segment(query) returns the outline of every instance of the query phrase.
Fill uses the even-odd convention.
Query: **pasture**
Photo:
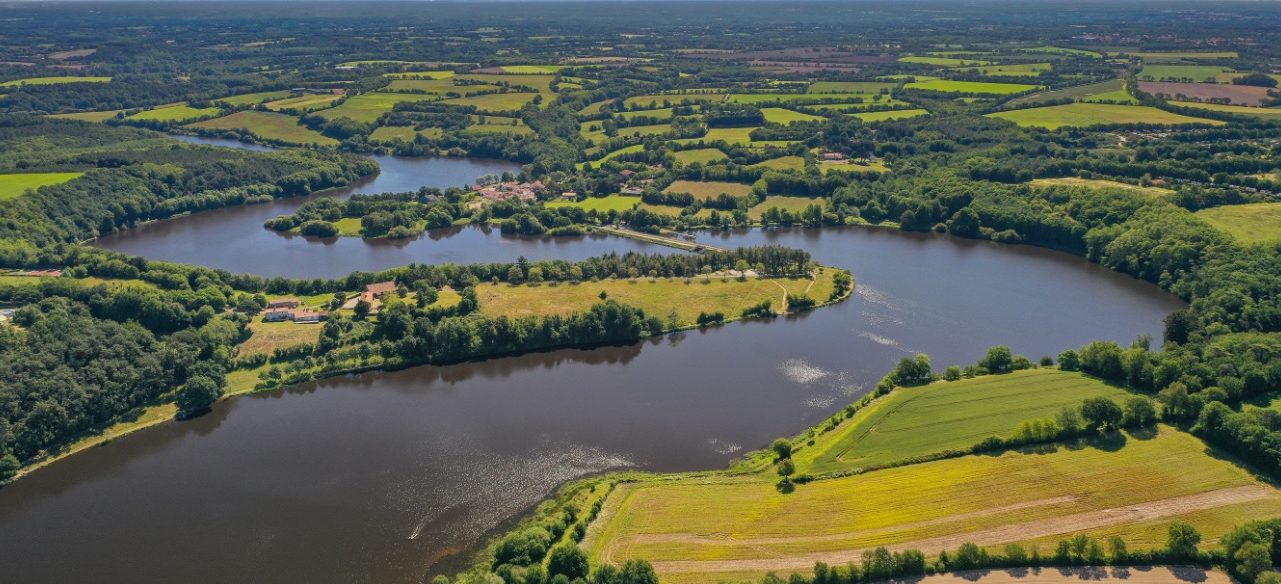
[[[689,94],[660,94],[636,96],[630,97],[624,100],[624,105],[629,108],[639,108],[650,109],[667,108],[674,105],[691,104],[698,104],[710,102],[723,102],[727,96],[722,93],[691,93]]]
[[[700,149],[684,150],[672,153],[677,162],[686,165],[697,163],[705,164],[711,162],[723,160],[728,158],[721,150],[714,148],[698,148]]]
[[[796,122],[801,122],[822,121],[826,119],[822,117],[794,111],[782,108],[772,107],[760,108],[767,123],[786,125]]]
[[[902,63],[918,64],[954,68],[993,65],[992,61],[952,57],[926,56],[908,56],[899,58],[898,61]]]
[[[335,94],[310,94],[269,101],[264,105],[270,111],[293,110],[308,112],[327,108],[343,96]]]
[[[0,174],[0,201],[10,200],[23,195],[29,190],[39,189],[40,187],[60,184],[77,178],[84,174],[83,172],[48,172],[46,173],[22,173]]]
[[[443,134],[442,128],[426,128],[422,130],[417,130],[412,126],[383,126],[375,129],[370,136],[370,140],[376,142],[383,142],[398,141],[413,142],[419,134],[429,138],[440,138]]]
[[[261,103],[288,98],[292,93],[287,90],[279,90],[235,95],[213,100],[216,103],[220,103],[235,107],[256,105]]]
[[[818,440],[814,446],[801,449],[794,457],[799,471],[818,475],[863,467],[884,465],[913,458],[968,448],[991,436],[1008,437],[1025,421],[1052,417],[1064,407],[1075,407],[1088,397],[1108,397],[1119,403],[1127,396],[1126,392],[1080,374],[1048,369],[1036,369],[950,382],[938,382],[920,387],[895,389],[890,395],[876,401]]]
[[[599,213],[606,213],[610,211],[622,212],[633,209],[641,201],[640,197],[615,194],[604,197],[590,197],[581,201],[550,201],[544,205],[548,208],[573,207],[582,209],[586,211],[595,211]]]
[[[119,114],[127,110],[108,110],[104,111],[93,111],[59,114],[50,115],[50,118],[93,122],[102,122],[114,118]]]
[[[1139,89],[1144,92],[1179,101],[1198,101],[1207,102],[1224,100],[1228,105],[1260,106],[1271,101],[1270,88],[1239,85],[1203,83],[1157,82],[1144,81],[1139,83]]]
[[[232,130],[245,132],[264,139],[292,144],[316,144],[328,146],[338,144],[337,140],[330,138],[301,125],[296,117],[283,114],[245,110],[222,117],[195,123],[188,126],[192,128],[218,130]]]
[[[1281,203],[1253,203],[1255,204],[1228,205],[1198,210],[1195,215],[1216,228],[1227,233],[1243,244],[1262,243],[1281,241]]]
[[[784,196],[769,196],[762,202],[748,209],[748,216],[752,221],[759,222],[767,210],[774,208],[798,215],[811,205],[817,205],[825,208],[825,200],[821,198],[795,197]]]
[[[891,169],[880,159],[864,162],[855,160],[839,161],[819,161],[819,168],[823,174],[834,171],[838,172],[859,173],[878,173],[887,172]]]
[[[107,83],[111,81],[113,77],[101,76],[44,76],[11,80],[0,83],[0,87],[19,87],[27,85],[50,85],[80,83]]]
[[[518,111],[528,103],[534,100],[539,94],[535,93],[520,93],[511,92],[507,93],[497,93],[478,95],[444,100],[442,103],[454,105],[473,106],[482,112],[501,112],[505,113]]]
[[[872,123],[900,119],[905,119],[928,115],[930,111],[920,108],[879,111],[862,112],[846,114],[855,117],[867,123]]]
[[[989,117],[1011,121],[1021,126],[1054,129],[1065,127],[1086,127],[1117,124],[1133,124],[1167,126],[1194,124],[1223,125],[1221,121],[1185,116],[1146,106],[1081,103],[1069,104],[999,112],[987,115]]]
[[[1015,107],[1068,99],[1076,101],[1112,101],[1137,103],[1137,100],[1125,93],[1125,85],[1123,79],[1115,79],[1102,82],[1075,86],[1062,89],[1044,91],[1018,97],[1005,103],[1005,107]]]
[[[610,279],[576,284],[541,285],[479,284],[476,289],[482,313],[494,316],[505,315],[509,317],[554,315],[565,315],[586,310],[600,301],[600,294],[604,292],[607,298],[642,309],[648,314],[667,320],[675,313],[676,324],[680,327],[694,326],[700,312],[720,312],[730,319],[737,318],[744,309],[770,299],[776,310],[784,306],[784,294],[799,294],[809,289],[809,296],[824,301],[831,293],[834,270],[826,268],[816,281],[805,279],[771,279],[751,278],[741,281],[734,277],[698,276],[689,279],[665,278]]]
[[[1051,71],[1052,67],[1051,63],[1022,63],[1020,64],[1012,64],[990,65],[965,70],[974,71],[983,76],[1008,77],[1037,77],[1043,72]]]
[[[805,158],[800,156],[790,155],[771,159],[750,166],[759,167],[777,170],[787,170],[800,171],[805,169]]]
[[[845,93],[868,94],[876,94],[893,89],[896,85],[895,83],[881,82],[849,81],[818,81],[809,85],[807,93]]]
[[[739,183],[720,181],[707,181],[675,180],[662,192],[669,193],[689,193],[699,200],[706,200],[716,198],[723,194],[735,197],[743,197],[752,193],[751,185]]]
[[[392,110],[395,104],[403,102],[424,101],[439,99],[438,95],[379,92],[368,92],[353,96],[337,106],[316,112],[316,114],[328,120],[335,120],[341,118],[347,118],[357,122],[366,123],[375,122],[383,114]]]
[[[130,120],[170,122],[178,123],[207,118],[219,115],[222,111],[219,107],[194,108],[184,104],[177,104],[135,113],[124,118]]]
[[[1171,102],[1178,106],[1230,114],[1257,117],[1269,119],[1281,119],[1281,108],[1267,108],[1219,104],[1192,102]]]
[[[728,97],[728,102],[752,104],[779,103],[798,104],[827,101],[847,101],[854,97],[859,97],[859,94],[835,92],[833,93],[753,93],[733,94]],[[865,99],[869,100],[882,94],[862,94]]]
[[[804,109],[826,113],[837,113],[852,112],[885,107],[902,108],[911,107],[911,103],[890,97],[877,94],[866,100],[857,102],[837,103],[803,104]]]
[[[1056,186],[1078,187],[1094,189],[1115,189],[1122,190],[1160,197],[1167,196],[1174,193],[1172,189],[1157,187],[1136,185],[1117,181],[1100,179],[1089,179],[1073,177],[1063,177],[1061,178],[1047,178],[1035,179],[1027,183],[1033,188],[1042,188]]]
[[[513,74],[526,74],[549,75],[553,75],[566,67],[562,65],[507,65],[500,68],[506,73]]]
[[[262,322],[260,318],[255,318],[248,325],[251,337],[239,346],[239,356],[246,356],[261,353],[270,354],[276,349],[289,347],[305,343],[317,343],[322,329],[321,324],[298,324],[290,322],[280,322],[270,323]]]
[[[674,114],[673,108],[662,108],[650,110],[640,110],[624,112],[620,112],[616,115],[624,120],[628,120],[639,117],[645,117],[663,120],[668,120],[672,118]]]
[[[465,133],[482,134],[506,134],[521,135],[534,134],[533,129],[524,124],[521,119],[512,117],[488,115],[472,115],[471,120],[472,124],[463,130]]]
[[[799,485],[793,493],[781,494],[774,488],[774,477],[714,475],[663,477],[618,486],[583,543],[595,561],[618,564],[637,557],[650,560],[664,582],[683,583],[758,578],[766,572],[808,571],[817,560],[836,566],[858,560],[864,551],[883,545],[893,550],[918,549],[931,556],[969,542],[992,546],[1043,539],[1050,540],[1093,529],[1124,536],[1140,535],[1149,525],[1181,520],[1192,522],[1209,539],[1223,535],[1227,522],[1281,512],[1281,493],[1228,461],[1206,453],[1206,446],[1194,437],[1166,427],[1150,436],[1133,436],[1025,452],[1016,451],[936,461]],[[1135,543],[1130,549],[1152,546]]]
[[[450,69],[445,71],[421,71],[415,72],[387,73],[383,76],[394,79],[446,79],[454,76],[455,72]]]
[[[1012,95],[1035,90],[1042,86],[1025,84],[946,80],[942,79],[930,79],[923,81],[919,80],[905,84],[904,88],[935,92],[989,95]]]

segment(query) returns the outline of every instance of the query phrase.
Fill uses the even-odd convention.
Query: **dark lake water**
[[[428,264],[514,261],[523,254],[530,259],[562,259],[577,260],[609,251],[663,251],[668,249],[633,240],[602,236],[570,237],[538,237],[504,236],[476,227],[435,230],[416,239],[368,241],[352,237],[322,239],[280,234],[262,227],[266,220],[293,212],[307,201],[319,197],[345,198],[353,194],[414,191],[423,186],[443,188],[468,185],[479,176],[521,170],[517,163],[489,159],[371,156],[381,165],[381,172],[350,187],[317,195],[278,200],[261,204],[224,208],[148,224],[105,236],[93,243],[99,247],[155,259],[195,264],[263,275],[302,278],[337,278],[354,271],[376,271],[412,263]],[[258,150],[271,148],[229,140],[182,136],[185,142]]]
[[[1034,358],[1099,338],[1127,341],[1144,332],[1159,338],[1162,318],[1183,303],[1152,286],[1053,251],[886,230],[851,229],[750,231],[702,235],[703,239],[725,246],[775,243],[807,249],[821,262],[852,269],[858,286],[851,300],[802,316],[676,334],[623,347],[557,351],[465,364],[350,376],[222,402],[208,416],[143,431],[48,467],[0,491],[0,555],[5,582],[420,582],[435,574],[459,569],[486,536],[517,518],[566,480],[613,468],[671,471],[721,467],[734,457],[817,422],[868,390],[900,357],[929,352],[936,367],[973,362],[992,344],[1007,344]],[[616,238],[560,241],[509,239],[474,229],[401,247],[368,245],[353,239],[330,246],[264,233],[260,221],[283,211],[264,205],[186,217],[103,239],[102,245],[138,254],[274,275],[339,275],[354,270],[448,257],[460,262],[510,260],[516,256],[584,258],[635,243]],[[290,260],[262,259],[288,253]],[[197,232],[207,239],[186,243]]]

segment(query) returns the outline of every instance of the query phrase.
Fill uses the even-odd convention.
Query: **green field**
[[[194,108],[184,104],[178,104],[144,111],[128,116],[124,119],[135,120],[147,120],[178,123],[215,116],[220,114],[222,110],[218,107]]]
[[[678,162],[685,165],[696,163],[700,163],[705,164],[710,162],[724,160],[728,158],[723,152],[715,148],[701,148],[697,149],[684,150],[673,153],[673,155]]]
[[[534,134],[533,129],[529,127],[519,118],[490,115],[471,115],[472,124],[463,130],[465,133],[480,134],[506,134],[521,135]]]
[[[894,550],[916,548],[931,556],[967,541],[989,546],[1062,537],[1087,530],[1102,530],[1125,537],[1145,533],[1153,522],[1164,526],[1175,520],[1192,521],[1209,540],[1223,534],[1229,522],[1281,512],[1281,492],[1252,478],[1248,472],[1223,459],[1207,455],[1205,445],[1192,436],[1165,427],[1154,436],[1107,443],[966,457],[919,464],[801,485],[791,494],[778,493],[770,476],[716,476],[662,477],[617,485],[583,543],[595,561],[617,564],[636,557],[650,560],[664,583],[756,580],[766,572],[808,571],[817,560],[835,566],[858,560],[864,551],[882,545]],[[1145,510],[1136,521],[1134,509]]]
[[[362,123],[373,123],[383,114],[392,110],[395,104],[403,102],[438,100],[439,96],[428,94],[410,94],[379,92],[368,92],[353,96],[337,106],[315,112],[329,121],[344,117]]]
[[[1131,56],[1151,61],[1211,60],[1230,59],[1234,59],[1239,57],[1238,51],[1188,51],[1182,52],[1176,51],[1172,52],[1152,51],[1140,51],[1138,52],[1127,53]]]
[[[556,73],[565,68],[563,65],[509,65],[501,67],[504,72],[514,74],[534,74],[551,75]]]
[[[235,95],[213,100],[217,103],[221,103],[236,107],[243,106],[249,106],[270,101],[287,98],[292,94],[287,90],[279,90]]]
[[[922,116],[929,114],[928,110],[918,108],[910,109],[879,111],[853,113],[848,115],[859,118],[865,122],[870,123],[899,119],[904,119]]]
[[[797,112],[782,108],[772,107],[762,108],[761,109],[767,123],[786,125],[797,122],[821,121],[826,119],[822,117],[814,115]]]
[[[667,120],[672,118],[674,114],[673,108],[659,108],[661,109],[631,111],[627,112],[619,112],[617,117],[628,120],[638,117],[647,117],[656,119]]]
[[[767,209],[776,208],[794,214],[799,214],[811,205],[817,204],[821,207],[825,207],[826,200],[819,198],[776,196],[768,196],[766,200],[750,208],[748,212],[749,218],[754,221],[760,221]]]
[[[94,122],[102,122],[114,118],[120,113],[127,110],[109,110],[105,111],[94,111],[71,113],[50,115],[51,118]]]
[[[968,71],[977,71],[980,75],[987,76],[1037,77],[1043,72],[1050,71],[1053,66],[1049,63],[1025,63],[1023,64],[1014,64],[992,65],[966,69]]]
[[[1028,183],[1032,188],[1058,186],[1081,187],[1095,189],[1117,189],[1160,197],[1167,196],[1174,193],[1172,189],[1157,187],[1148,187],[1110,180],[1096,179],[1088,179],[1072,177],[1064,177],[1062,178],[1050,178],[1034,179]]]
[[[719,181],[707,181],[675,180],[663,192],[668,193],[689,193],[699,200],[705,200],[712,199],[724,194],[736,197],[741,197],[749,195],[752,189],[749,184]]]
[[[959,58],[953,57],[921,56],[909,56],[898,59],[898,61],[903,63],[920,64],[944,67],[968,67],[993,65],[992,61]]]
[[[534,93],[495,93],[444,100],[442,103],[455,105],[474,106],[481,112],[514,112],[521,109],[524,105],[535,99],[540,94]]]
[[[819,168],[824,175],[832,171],[856,173],[882,173],[890,170],[880,158],[863,164],[853,161],[819,161]]]
[[[820,474],[888,464],[912,458],[968,448],[991,436],[1009,437],[1022,422],[1052,417],[1064,407],[1075,407],[1088,397],[1108,397],[1119,403],[1127,396],[1126,392],[1080,374],[1048,369],[1038,369],[950,382],[940,382],[921,387],[896,389],[892,394],[879,400],[819,439],[815,446],[805,448],[794,456],[799,472]]]
[[[1076,86],[1062,89],[1039,92],[1016,98],[1005,103],[1006,107],[1014,107],[1067,99],[1078,101],[1102,100],[1133,103],[1137,103],[1137,100],[1125,93],[1124,79],[1114,79],[1102,82]]]
[[[26,173],[0,174],[0,201],[8,200],[19,197],[29,190],[36,189],[44,186],[60,184],[79,177],[85,173],[81,172],[50,172],[48,173]]]
[[[896,87],[896,83],[853,81],[818,81],[809,85],[807,93],[846,93],[869,94],[878,94],[884,90],[890,90]]]
[[[455,71],[422,71],[420,72],[387,73],[383,75],[393,79],[446,79],[455,76]]]
[[[752,165],[754,167],[761,167],[779,170],[793,170],[800,171],[805,169],[805,158],[800,156],[790,155],[771,159]]]
[[[573,207],[581,208],[587,211],[596,211],[600,213],[611,211],[621,212],[633,209],[641,201],[640,197],[619,195],[615,194],[604,197],[590,197],[581,201],[552,201],[545,204],[546,208]]]
[[[331,94],[308,94],[294,97],[288,97],[267,102],[264,106],[269,110],[274,111],[287,110],[296,110],[308,112],[327,108],[342,97],[341,95]]]
[[[422,135],[431,138],[440,138],[443,134],[443,130],[439,128],[428,128],[421,130],[417,130],[412,126],[382,126],[374,130],[369,137],[371,141],[379,142],[398,141],[413,142],[417,136]]]
[[[1229,234],[1242,243],[1259,243],[1281,241],[1281,203],[1254,203],[1256,204],[1228,205],[1199,210],[1194,214],[1214,227]]]
[[[1177,106],[1231,114],[1257,117],[1271,119],[1281,119],[1281,108],[1268,108],[1241,106],[1218,104],[1191,102],[1170,102]]]
[[[16,87],[26,85],[49,85],[79,83],[107,83],[111,81],[112,77],[100,76],[46,76],[42,77],[25,78],[7,81],[0,83],[0,87]]]
[[[785,146],[788,142],[758,142],[751,140],[750,133],[758,128],[754,127],[747,127],[745,128],[710,128],[703,137],[675,140],[673,142],[684,145],[702,143],[711,143],[717,141],[723,141],[731,145],[739,145],[753,147],[763,147],[768,144],[779,146]]]
[[[1086,50],[1052,46],[1042,46],[1023,49],[1023,52],[1030,53],[1046,53],[1072,55],[1093,58],[1101,58],[1104,56],[1097,52]]]
[[[905,85],[905,89],[951,93],[964,93],[990,95],[1011,95],[1039,89],[1041,86],[1024,84],[979,82],[967,81],[958,81],[939,79],[929,79],[931,80],[909,82]]]
[[[758,104],[763,103],[778,103],[799,104],[826,101],[847,101],[854,97],[859,97],[859,94],[836,92],[834,93],[753,93],[733,94],[729,96],[728,101],[738,103]],[[866,101],[881,94],[862,94]],[[887,95],[881,99],[889,99]]]
[[[671,124],[664,124],[618,127],[614,137],[630,137],[666,134],[671,131]],[[580,123],[580,134],[585,138],[599,145],[610,139],[603,128],[603,121],[591,121]]]
[[[1162,64],[1158,65],[1145,65],[1138,75],[1138,79],[1144,81],[1166,81],[1217,82],[1219,74],[1233,72],[1232,68],[1208,65],[1171,65]]]
[[[1166,126],[1192,124],[1223,125],[1221,121],[1189,117],[1146,106],[1081,103],[998,112],[987,116],[1011,121],[1021,126],[1054,129],[1065,127],[1085,127],[1115,124],[1142,124]]]
[[[651,279],[643,277],[634,280],[612,279],[577,284],[543,285],[537,286],[481,283],[476,289],[482,313],[493,315],[520,316],[559,314],[565,315],[584,310],[600,301],[601,291],[610,299],[639,308],[666,320],[673,311],[679,327],[693,326],[700,312],[720,312],[730,318],[737,318],[744,309],[770,299],[777,310],[785,305],[784,295],[807,292],[815,299],[824,300],[831,295],[834,270],[825,269],[814,282],[808,279],[771,279],[749,278],[743,281],[730,277]]]
[[[206,129],[244,131],[265,139],[292,144],[302,144],[337,145],[338,141],[321,134],[301,125],[296,117],[283,114],[247,110],[234,113],[230,115],[189,125],[188,127]]]
[[[725,101],[726,95],[722,93],[696,93],[692,94],[655,94],[630,97],[623,101],[627,108],[645,108],[650,109],[665,108],[670,106],[679,105],[685,102],[693,103],[720,102]]]
[[[861,111],[876,108],[888,107],[899,108],[911,107],[911,103],[886,96],[875,95],[870,99],[860,102],[838,103],[806,104],[802,107],[810,110],[839,113]]]

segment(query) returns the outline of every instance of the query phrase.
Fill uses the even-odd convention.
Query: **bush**
[[[568,543],[563,543],[552,548],[547,565],[548,575],[554,578],[562,575],[571,581],[580,578],[586,578],[588,574],[588,560],[586,554],[576,545]]]

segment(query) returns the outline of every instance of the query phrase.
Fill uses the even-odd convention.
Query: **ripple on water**
[[[723,455],[728,455],[736,453],[742,450],[743,447],[739,444],[731,441],[724,440],[720,438],[710,438],[707,442],[713,451]]]
[[[784,375],[793,382],[800,384],[811,384],[823,379],[832,375],[831,372],[815,364],[804,359],[790,359],[781,363],[779,368]]]

